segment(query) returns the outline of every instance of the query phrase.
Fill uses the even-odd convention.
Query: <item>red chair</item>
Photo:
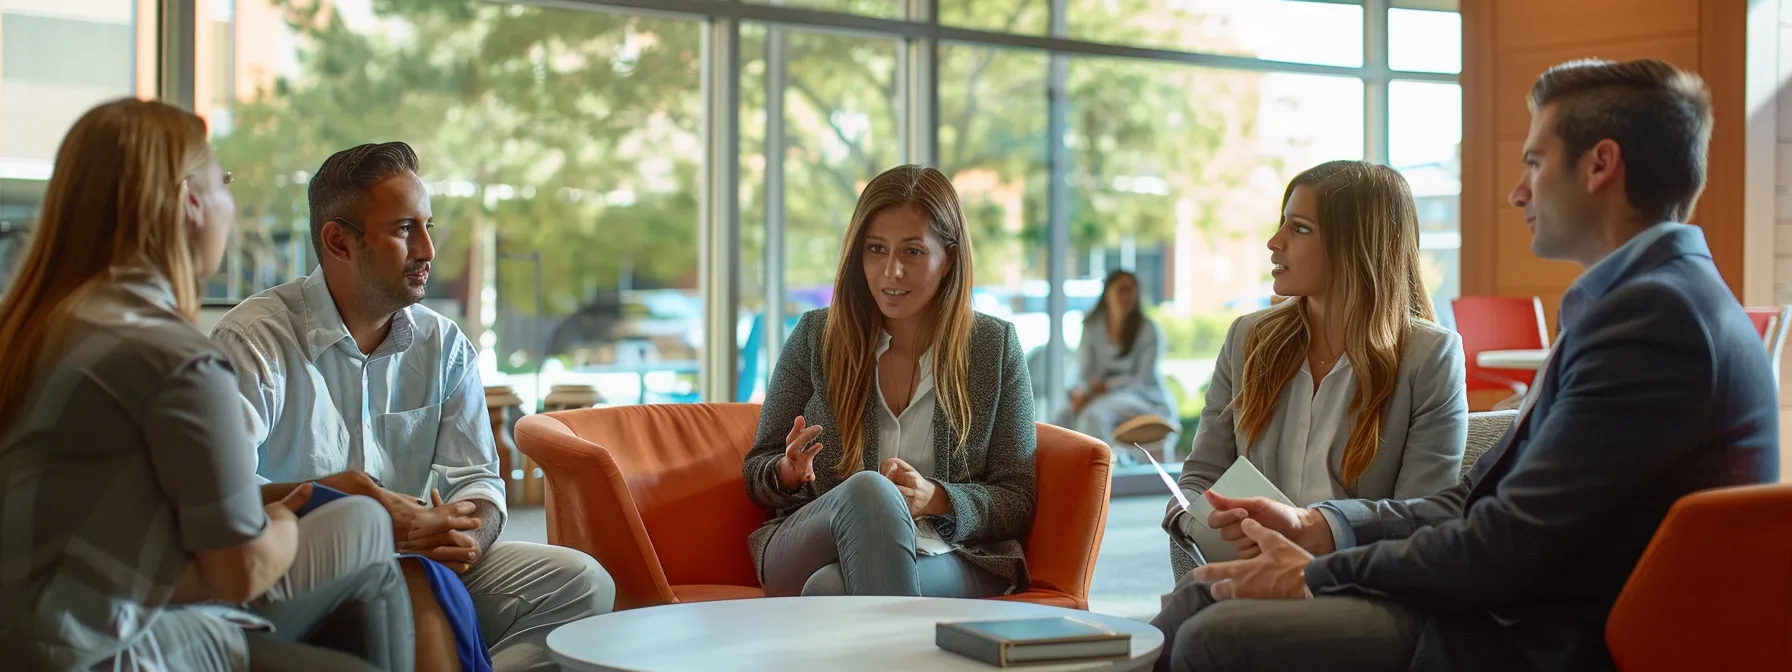
[[[1792,670],[1792,571],[1792,485],[1775,484],[1716,489],[1686,495],[1671,508],[1626,583],[1608,618],[1605,635],[1614,664],[1623,672],[1661,672],[1691,670]]]
[[[1753,322],[1766,347],[1773,370],[1776,383],[1779,379],[1779,370],[1788,328],[1792,323],[1792,306],[1746,308],[1746,311]]]
[[[1454,299],[1452,305],[1457,331],[1461,334],[1467,369],[1467,389],[1472,392],[1479,390],[1503,390],[1522,395],[1534,378],[1535,371],[1481,368],[1476,361],[1480,352],[1494,350],[1541,350],[1550,347],[1541,300],[1536,297],[1473,296]]]

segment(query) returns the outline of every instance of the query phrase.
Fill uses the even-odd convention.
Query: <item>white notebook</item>
[[[1192,539],[1207,562],[1221,562],[1238,559],[1231,543],[1224,540],[1217,531],[1206,526],[1206,519],[1215,510],[1204,496],[1189,501],[1168,473],[1152,458],[1150,462],[1177,501],[1194,521]],[[1244,456],[1239,456],[1210,489],[1217,494],[1231,498],[1265,497],[1291,506],[1295,505]]]
[[[1232,465],[1210,489],[1217,494],[1230,498],[1265,497],[1293,507],[1293,502],[1271,482],[1245,456],[1239,456]],[[1194,533],[1192,539],[1202,552],[1208,562],[1222,562],[1238,559],[1231,543],[1221,538],[1219,532],[1206,527],[1206,519],[1215,510],[1204,496],[1191,500],[1188,510],[1196,522],[1191,528]]]

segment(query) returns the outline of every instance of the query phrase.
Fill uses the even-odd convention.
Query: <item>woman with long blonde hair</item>
[[[165,103],[127,99],[100,105],[78,119],[59,148],[33,239],[0,308],[0,512],[0,647],[20,669],[411,669],[412,627],[404,578],[388,553],[379,562],[298,595],[281,588],[305,536],[296,514],[313,490],[307,486],[264,506],[254,471],[251,426],[229,362],[195,326],[202,280],[217,272],[234,222],[234,203],[200,118]],[[376,503],[344,500],[320,506],[305,518],[342,537],[388,532],[391,524]],[[359,614],[336,623],[341,651],[298,642],[335,614]]]
[[[1233,322],[1211,379],[1205,407],[1178,484],[1189,499],[1201,497],[1238,458],[1247,459],[1299,507],[1344,498],[1402,499],[1426,496],[1457,484],[1467,433],[1466,373],[1459,335],[1437,324],[1420,276],[1416,209],[1407,183],[1393,168],[1360,161],[1333,161],[1297,174],[1285,190],[1282,220],[1268,244],[1275,293],[1287,300]],[[1172,501],[1163,523],[1170,534],[1212,538],[1206,524]],[[1256,552],[1249,539],[1227,533],[1233,551],[1247,558]],[[1236,511],[1234,502],[1211,494],[1208,500],[1223,512]],[[1227,559],[1227,549],[1203,548],[1209,561]]]
[[[788,339],[769,384],[755,442],[742,467],[750,498],[775,518],[750,536],[749,544],[767,595],[826,594],[985,597],[1025,589],[1028,580],[1020,540],[1031,526],[1035,500],[1035,434],[1030,381],[1014,326],[971,310],[972,248],[958,196],[946,176],[931,167],[899,166],[876,177],[863,190],[843,242],[832,307],[806,313]]]

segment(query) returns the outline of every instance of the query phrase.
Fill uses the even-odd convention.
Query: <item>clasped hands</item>
[[[793,491],[802,485],[813,481],[815,477],[813,461],[824,445],[816,441],[822,430],[822,426],[809,426],[801,415],[794,419],[792,430],[787,434],[785,455],[777,462],[777,473],[780,486],[787,491]],[[913,467],[899,458],[888,458],[880,464],[879,473],[894,483],[907,502],[911,515],[916,518],[926,515],[942,515],[950,512],[950,500],[941,494],[939,486],[930,479],[924,477]]]
[[[1208,492],[1204,495],[1215,510],[1207,518],[1208,527],[1218,531],[1223,539],[1233,544],[1239,560],[1211,564],[1196,568],[1190,574],[1195,580],[1209,583],[1209,592],[1216,600],[1245,599],[1310,599],[1312,595],[1305,582],[1305,567],[1316,556],[1331,552],[1334,546],[1329,525],[1319,511],[1294,507],[1261,497],[1234,499]]]
[[[393,521],[396,550],[401,553],[416,554],[441,563],[457,573],[464,573],[479,560],[478,543],[470,533],[483,525],[482,521],[473,515],[477,509],[475,502],[465,501],[444,504],[438,492],[431,490],[431,505],[425,506],[410,496],[383,489],[362,472],[346,472],[319,482],[350,494],[360,494],[374,498],[387,510]]]

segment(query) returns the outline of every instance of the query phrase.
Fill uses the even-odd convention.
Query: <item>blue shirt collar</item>
[[[309,359],[314,362],[330,348],[346,339],[350,339],[349,349],[358,356],[361,352],[352,342],[351,335],[334,302],[320,266],[302,281],[302,290],[305,325],[305,342]],[[388,353],[408,350],[414,338],[414,322],[407,307],[394,313],[388,337],[370,357],[378,357]]]
[[[1675,222],[1662,222],[1651,226],[1636,235],[1581,274],[1564,295],[1558,322],[1558,328],[1565,328],[1588,302],[1601,298],[1621,279],[1652,245],[1664,237],[1679,230],[1695,228],[1689,225]]]

